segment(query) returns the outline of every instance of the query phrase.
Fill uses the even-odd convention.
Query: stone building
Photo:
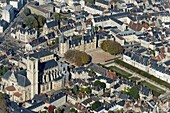
[[[59,51],[60,55],[65,55],[63,54],[69,50],[73,50],[74,49],[82,51],[87,51],[85,52],[96,49],[96,48],[101,46],[99,45],[105,40],[114,40],[114,37],[113,37],[107,33],[100,33],[94,34],[94,30],[93,28],[89,30],[87,34],[77,36],[65,37],[64,35],[60,35],[59,38]]]
[[[11,100],[19,102],[24,102],[24,101],[32,99],[36,94],[40,94],[49,92],[53,90],[58,90],[62,88],[69,79],[70,73],[69,68],[70,70],[70,68],[69,64],[57,61],[56,58],[55,56],[54,58],[54,54],[48,51],[40,51],[26,56],[22,58],[22,62],[26,65],[26,69],[16,69],[8,70],[2,78],[1,89],[2,91],[7,93],[8,94],[9,94]]]

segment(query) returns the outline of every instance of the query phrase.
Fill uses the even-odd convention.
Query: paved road
[[[152,81],[149,79],[145,77],[142,77],[142,75],[139,75],[139,74],[132,71],[128,69],[117,64],[115,64],[112,60],[112,62],[104,64],[106,67],[113,66],[115,66],[123,70],[124,70],[133,75],[132,77],[137,77],[141,79],[141,81],[145,80],[147,82],[152,84],[161,89],[165,90],[166,92],[170,92],[170,90],[167,88],[161,85],[160,85],[157,83],[153,81]]]
[[[14,50],[17,54],[18,51],[16,50],[19,50],[21,44],[10,36],[11,34],[11,28],[15,26],[20,22],[24,20],[26,17],[26,16],[23,12],[25,7],[27,7],[27,3],[20,11],[16,16],[16,17],[10,24],[0,37],[1,37],[0,41],[1,41],[3,46]]]

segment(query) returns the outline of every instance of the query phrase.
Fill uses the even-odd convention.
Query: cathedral
[[[22,59],[20,63],[22,68],[8,70],[4,75],[2,78],[1,86],[1,90],[6,93],[10,96],[11,100],[18,102],[23,102],[27,100],[29,100],[33,98],[35,94],[44,94],[50,91],[62,89],[67,81],[69,80],[71,67],[68,63],[64,62],[58,61],[56,56],[52,53],[48,51],[43,50],[43,51],[32,53],[34,54],[25,55]]]

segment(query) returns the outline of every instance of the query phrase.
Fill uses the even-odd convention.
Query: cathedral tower
[[[39,88],[38,90],[38,59],[32,58],[27,57],[27,78],[30,80],[31,84],[31,98],[33,98],[35,94],[38,94],[39,90],[38,92]]]

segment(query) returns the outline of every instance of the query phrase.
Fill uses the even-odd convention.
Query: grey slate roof
[[[58,26],[58,20],[56,20],[46,23],[47,27],[47,28],[51,28],[57,26]]]
[[[61,32],[65,32],[74,28],[72,25],[66,25],[68,26],[64,26],[59,29]]]
[[[165,68],[163,65],[159,64],[155,63],[157,62],[152,62],[154,63],[151,63],[151,68],[160,72],[170,75],[170,70]]]
[[[49,55],[53,55],[53,53],[49,51],[45,50],[40,50],[42,51],[36,52],[34,53],[29,55],[29,57],[39,58],[44,57]],[[26,58],[28,55],[25,55]]]
[[[107,70],[102,67],[92,63],[92,64],[89,65],[88,68],[92,69],[97,73],[101,74],[102,75],[106,75]]]
[[[95,78],[100,80],[103,79],[107,81],[107,83],[111,83],[109,84],[113,83],[113,79],[109,78],[105,76],[98,76]]]
[[[108,5],[110,3],[108,1],[104,0],[98,0],[94,1],[97,2],[101,3],[105,5]]]
[[[11,111],[9,112],[11,113],[36,113],[23,107],[18,106],[17,103],[16,103],[12,101],[12,103],[11,101],[9,105],[10,107],[9,108],[13,110]]]
[[[9,79],[12,74],[13,73],[14,73],[14,75],[17,80],[18,85],[19,85],[24,87],[29,85],[32,83],[28,80],[27,75],[25,68],[24,70],[22,70],[11,72],[13,71],[9,70],[4,74],[3,78],[7,80]]]
[[[150,59],[148,56],[140,55],[142,54],[138,53],[128,51],[123,54],[132,58],[131,59],[137,62],[146,66],[149,65]]]
[[[26,29],[21,27],[17,29],[19,30],[17,31],[19,31],[23,34],[25,34],[27,31],[28,34],[32,34],[31,35],[36,33],[36,31],[32,29]]]
[[[38,38],[34,40],[31,42],[30,43],[31,46],[34,47],[38,46],[38,45],[46,42],[47,40],[44,36],[39,38]]]
[[[167,61],[163,63],[166,65],[169,66],[170,64],[170,60]]]
[[[46,62],[40,63],[39,64],[40,71],[41,70],[45,70],[58,66],[58,63],[53,59],[54,60],[50,60]]]
[[[87,6],[89,7],[100,11],[104,11],[104,8],[103,7],[92,4],[92,5]]]

